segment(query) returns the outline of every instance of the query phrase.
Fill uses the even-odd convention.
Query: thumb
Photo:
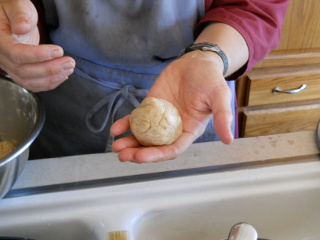
[[[233,118],[232,114],[231,105],[231,99],[232,99],[230,90],[227,85],[228,84],[224,84],[225,86],[217,88],[215,92],[213,99],[211,99],[211,103],[213,116],[214,120],[214,126],[217,133],[221,141],[226,144],[231,144],[233,140],[234,137],[230,128],[232,123]]]
[[[20,1],[14,1],[10,2],[4,6],[4,10],[8,18],[11,28],[12,34],[19,36],[28,34],[29,33],[35,28],[37,27],[38,18],[38,14],[36,9],[32,3],[30,1],[26,0],[22,0]]]

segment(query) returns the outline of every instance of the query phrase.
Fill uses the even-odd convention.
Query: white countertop
[[[229,147],[219,142],[195,144],[182,156],[175,160],[159,163],[146,164],[120,163],[114,153],[88,155],[60,158],[29,161],[10,195],[1,200],[0,209],[0,235],[9,236],[22,236],[40,240],[71,239],[83,240],[90,239],[108,239],[108,233],[112,231],[128,231],[131,239],[141,239],[151,235],[153,239],[193,239],[197,238],[208,239],[222,239],[226,237],[232,225],[238,222],[246,222],[251,224],[257,229],[259,236],[269,239],[277,239],[282,240],[319,239],[320,203],[320,155],[315,140],[315,132],[293,133],[250,138],[238,139]],[[197,175],[191,175],[194,170]]]
[[[273,164],[281,164],[289,162],[295,162],[308,161],[308,156],[319,159],[319,150],[316,144],[314,131],[306,131],[283,134],[237,139],[230,145],[224,145],[220,141],[194,144],[182,155],[178,158],[174,160],[156,163],[137,164],[128,162],[124,163],[120,162],[115,153],[96,154],[28,161],[21,175],[12,189],[14,190],[21,189],[64,184],[77,183],[81,182],[87,184],[91,181],[103,180],[108,183],[116,183],[122,180],[127,182],[140,176],[150,178],[150,174],[157,178],[171,177],[175,175],[184,174],[194,170],[199,172],[204,171],[213,171],[230,170],[241,167],[254,167]]]

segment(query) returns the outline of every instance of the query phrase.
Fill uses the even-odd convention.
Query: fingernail
[[[52,50],[50,54],[50,56],[52,59],[55,58],[63,56],[63,52],[59,49],[54,49],[56,50]]]
[[[66,70],[73,69],[75,66],[74,62],[67,62],[63,64],[62,65],[62,70]]]
[[[72,74],[74,70],[75,69],[69,69],[62,71],[61,75],[64,77],[66,77]]]

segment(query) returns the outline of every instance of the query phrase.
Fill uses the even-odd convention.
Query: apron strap
[[[130,85],[122,85],[112,82],[105,81],[101,81],[87,74],[76,67],[75,69],[75,73],[83,78],[94,82],[104,87],[110,88],[115,90],[114,92],[106,96],[101,99],[90,109],[86,115],[86,125],[90,131],[95,133],[99,133],[103,131],[107,124],[111,115],[111,124],[113,124],[117,110],[121,107],[123,103],[127,100],[136,108],[140,103],[136,97],[145,98],[149,91],[149,89],[137,89]],[[95,126],[92,122],[93,117],[103,108],[107,108],[107,112],[103,118],[101,123],[99,126]],[[107,142],[106,151],[111,151],[111,146],[115,138],[109,134],[108,140]]]

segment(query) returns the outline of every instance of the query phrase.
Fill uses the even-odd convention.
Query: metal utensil
[[[236,223],[231,229],[228,238],[228,240],[257,240],[258,236],[257,232],[254,227],[249,224],[245,223]]]
[[[259,238],[257,232],[254,227],[247,223],[242,222],[234,225],[231,229],[229,233],[228,239],[224,239],[227,240],[267,240],[269,239]]]

